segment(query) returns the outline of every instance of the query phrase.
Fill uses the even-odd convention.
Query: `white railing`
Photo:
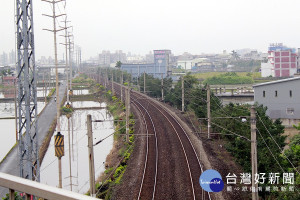
[[[20,192],[24,192],[26,195],[26,200],[30,200],[31,199],[31,195],[47,200],[95,200],[96,198],[91,197],[70,191],[43,184],[18,177],[3,173],[0,173],[0,187],[4,187],[9,189],[10,200],[14,200],[14,193],[15,191]]]

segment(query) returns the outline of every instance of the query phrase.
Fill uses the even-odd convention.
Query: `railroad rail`
[[[138,194],[136,199],[162,199],[160,198],[169,199],[211,199],[210,194],[202,190],[199,183],[199,177],[203,171],[203,167],[200,162],[198,156],[188,135],[182,126],[168,110],[158,102],[143,94],[133,91],[132,90],[131,102],[141,114],[146,128],[147,135],[153,135],[156,137],[147,137],[147,142],[144,168]],[[120,88],[124,89],[126,87],[115,83],[114,88],[117,95],[120,95]],[[107,87],[111,87],[110,82]],[[156,145],[153,145],[155,140]],[[155,171],[153,166],[156,166]]]

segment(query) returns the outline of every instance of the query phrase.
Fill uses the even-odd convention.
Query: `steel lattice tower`
[[[18,121],[17,125],[19,148],[20,176],[27,179],[38,181],[40,181],[40,172],[38,154],[38,149],[37,114],[37,94],[36,77],[35,55],[34,42],[33,19],[33,15],[32,0],[16,0],[16,21],[17,53],[17,85],[18,89],[17,106],[17,117]]]

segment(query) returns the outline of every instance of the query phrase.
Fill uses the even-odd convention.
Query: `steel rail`
[[[139,111],[143,117],[143,120],[146,126],[147,136],[149,135],[149,129],[147,125],[145,114],[149,117],[150,122],[151,122],[154,133],[155,139],[155,172],[153,188],[152,196],[152,200],[154,200],[155,196],[157,180],[158,164],[158,143],[157,139],[155,126],[153,122],[152,118],[147,110],[141,103],[136,100],[132,98],[130,99],[133,101],[131,101],[136,107]],[[148,161],[149,149],[149,137],[147,137],[147,143],[145,159],[144,167],[141,184],[140,183],[140,188],[139,192],[138,199],[141,199],[145,177],[146,172],[149,160]],[[116,93],[120,95],[120,90],[124,88],[119,84],[114,84],[120,86],[118,87],[114,87]],[[143,114],[143,111],[141,109],[141,108],[145,111]]]
[[[202,173],[203,171],[203,166],[201,164],[200,160],[192,143],[188,135],[185,130],[182,126],[174,116],[170,114],[169,113],[164,107],[156,103],[156,105],[158,105],[161,109],[160,109],[156,106],[152,104],[157,110],[161,112],[161,110],[162,108],[176,123],[177,124],[178,124],[186,137],[189,142],[189,143],[192,148],[195,155],[197,159],[197,161],[201,170]],[[210,193],[208,192],[207,191],[209,199],[211,200]],[[178,136],[179,137],[178,133],[177,132],[177,130],[176,132]],[[164,116],[166,117],[165,114]],[[175,128],[173,129],[176,130]],[[202,190],[203,192],[203,189]]]
[[[167,116],[159,109],[154,105],[153,104],[149,102],[149,99],[148,102],[150,104],[160,112],[170,124],[174,130],[180,143],[184,154],[188,169],[190,178],[191,184],[193,195],[193,199],[195,200],[196,198],[194,186],[193,179],[190,166],[187,156],[186,151],[184,147],[183,143],[179,135],[179,134],[173,124]]]

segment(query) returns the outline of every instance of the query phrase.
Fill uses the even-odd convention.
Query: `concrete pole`
[[[57,132],[59,132],[61,131],[60,122],[60,111],[59,94],[59,87],[58,70],[58,66],[57,49],[57,40],[56,33],[57,35],[56,22],[55,4],[55,1],[53,1],[53,22],[54,32],[53,30],[54,36],[54,48],[55,60],[55,64],[56,82],[56,96],[57,114]]]
[[[144,71],[144,94],[146,94],[146,73]]]
[[[123,102],[123,71],[121,71],[121,82],[120,80],[121,88],[121,102]]]
[[[62,168],[61,157],[58,157],[58,164],[59,178],[59,183],[58,188],[62,188]]]
[[[69,74],[70,72],[69,80],[70,84],[69,82],[70,85],[69,86],[70,92],[72,89],[72,75],[73,77],[72,70],[72,60],[73,52],[71,55],[71,43],[70,36],[68,33],[68,37],[69,51]]]
[[[129,123],[130,107],[130,90],[129,83],[128,81],[128,85],[126,93],[127,93],[126,98],[126,141],[129,142]]]
[[[72,171],[71,156],[71,143],[70,139],[71,141],[70,132],[70,119],[68,118],[67,117],[68,121],[68,135],[69,151],[69,174],[70,178],[69,176],[70,182],[70,188],[72,192]]]
[[[252,200],[258,200],[258,183],[255,184],[255,174],[257,174],[257,149],[256,132],[256,115],[255,106],[252,106],[250,112],[251,110],[251,156],[252,174],[252,188],[255,188],[255,191],[252,191]]]
[[[87,115],[87,122],[88,140],[88,148],[89,164],[90,188],[90,196],[95,197],[95,177],[94,160],[93,143],[92,123],[91,115]]]
[[[114,95],[114,81],[113,70],[112,73],[112,95]]]
[[[181,77],[182,87],[182,112],[184,112],[184,105],[185,107],[184,102],[184,76]]]
[[[66,67],[65,70],[69,69],[68,68],[68,40],[67,25],[67,17],[66,17],[64,22],[65,24],[65,45],[64,43],[65,47],[65,51],[66,57],[65,55],[66,63],[65,62]],[[66,73],[67,77],[67,102],[69,102],[69,81],[68,72]]]
[[[106,68],[105,78],[104,79],[104,83],[105,91],[107,91],[107,81],[108,77],[107,73],[107,69]]]
[[[210,87],[211,86],[207,85],[207,111],[208,127],[207,131],[208,135],[208,139],[210,139],[211,119],[211,114],[210,105],[211,107],[210,102],[211,104],[210,99]]]
[[[161,89],[162,101],[164,101],[164,86],[163,73],[161,75]]]
[[[69,95],[69,77],[68,72],[66,73],[67,79],[67,102],[68,104],[70,100]]]

